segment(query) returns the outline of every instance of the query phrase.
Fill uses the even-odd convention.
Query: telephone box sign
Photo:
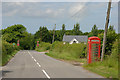
[[[101,43],[100,38],[93,36],[94,37],[90,37],[88,38],[88,42],[87,49],[88,47],[87,54],[87,58],[88,64],[96,61],[99,61],[100,57],[100,45]]]

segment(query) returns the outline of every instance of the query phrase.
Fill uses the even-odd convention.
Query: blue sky
[[[106,2],[3,2],[2,5],[2,27],[3,29],[14,24],[22,24],[26,27],[28,32],[33,33],[34,33],[38,30],[40,26],[45,26],[50,30],[52,30],[54,28],[54,24],[58,25],[57,26],[57,29],[61,29],[62,24],[64,24],[66,25],[66,29],[73,29],[74,24],[75,24],[78,22],[80,25],[80,29],[84,32],[90,32],[94,24],[96,24],[99,30],[100,29],[104,29],[105,22],[106,18],[107,7],[108,3]],[[112,6],[110,18],[110,25],[114,25],[115,27],[116,32],[118,32],[118,4],[119,3],[115,2],[111,4],[113,5]]]

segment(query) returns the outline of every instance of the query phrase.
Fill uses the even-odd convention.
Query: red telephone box
[[[87,55],[88,64],[99,60],[100,58],[100,45],[101,43],[100,38],[93,36],[94,37],[89,37],[88,39],[88,43],[87,48],[88,46]]]

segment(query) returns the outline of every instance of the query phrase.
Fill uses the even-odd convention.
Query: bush
[[[36,50],[39,51],[43,51],[50,50],[51,46],[51,44],[50,43],[40,42],[39,47],[36,46]]]
[[[52,45],[52,49],[51,50],[58,53],[59,56],[59,54],[63,54],[67,53],[65,54],[75,58],[84,58],[86,55],[86,50],[85,52],[86,48],[86,44],[82,43],[78,44],[70,44],[66,43],[68,44],[63,44],[63,42],[54,42]]]
[[[9,61],[11,57],[15,55],[14,51],[15,52],[18,51],[20,49],[16,44],[13,48],[13,45],[9,43],[4,40],[2,40],[2,65],[4,65]]]
[[[36,45],[36,50],[39,51],[44,51],[48,50],[51,52],[49,53],[51,57],[52,56],[62,59],[73,60],[74,60],[82,58],[86,58],[87,54],[86,56],[87,52],[86,44],[82,43],[76,44],[67,44],[69,43],[63,44],[63,42],[56,41],[52,44],[43,42],[41,42],[38,48]]]

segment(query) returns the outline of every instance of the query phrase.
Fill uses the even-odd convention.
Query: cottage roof
[[[74,39],[75,39],[80,42],[87,42],[88,36],[82,35],[83,36],[77,35],[64,35],[63,38],[64,43],[65,42],[69,42],[73,40]]]

